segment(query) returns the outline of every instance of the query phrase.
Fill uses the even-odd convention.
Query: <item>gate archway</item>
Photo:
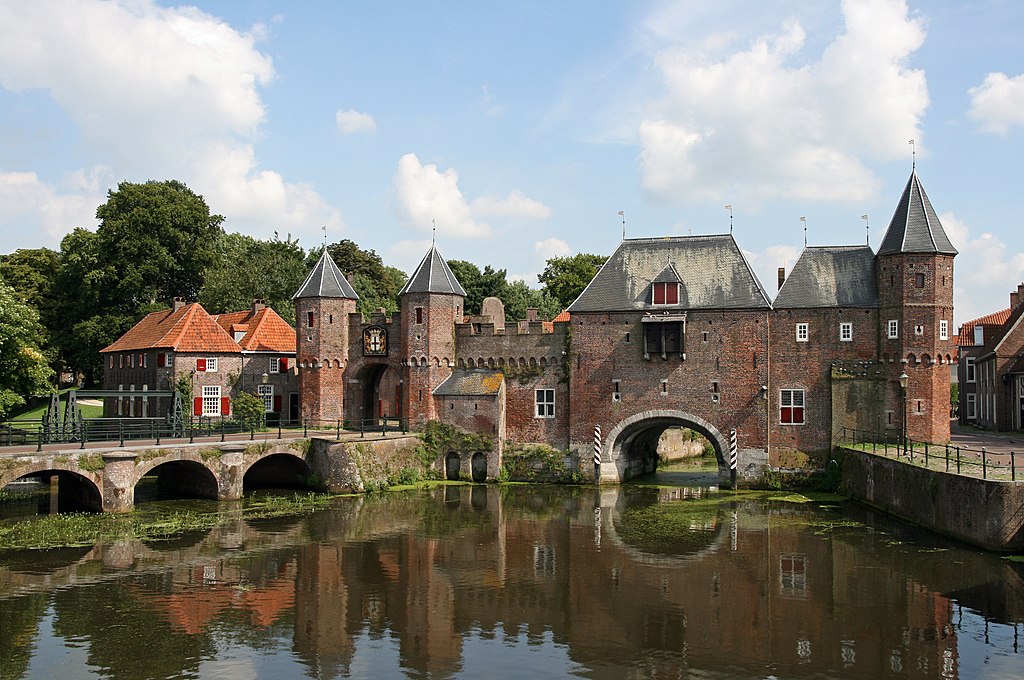
[[[363,421],[365,425],[383,418],[402,418],[402,381],[399,371],[385,363],[375,363],[364,366],[356,373],[358,392],[355,399],[352,403],[357,405],[358,410],[356,414],[347,414],[350,419]]]
[[[726,457],[728,446],[727,440],[715,426],[706,420],[693,414],[677,410],[653,410],[639,413],[621,421],[608,432],[602,448],[602,478],[610,479],[610,467],[615,470],[615,476],[618,481],[625,481],[633,477],[655,471],[657,464],[657,445],[662,433],[668,428],[677,427],[689,428],[704,436],[713,445],[718,465],[718,476],[721,481],[729,480],[729,469]]]

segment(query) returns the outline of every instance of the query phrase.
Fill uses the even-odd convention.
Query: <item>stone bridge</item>
[[[245,491],[254,488],[321,488],[336,491],[363,491],[359,467],[351,462],[350,450],[355,446],[369,454],[379,450],[386,456],[397,448],[415,447],[419,442],[416,437],[404,436],[362,440],[357,444],[319,439],[302,439],[192,444],[153,445],[121,448],[49,451],[0,456],[0,489],[21,478],[40,478],[51,482],[51,493],[61,510],[68,506],[97,511],[128,512],[134,508],[136,486],[147,475],[155,476],[161,487],[179,496],[226,500],[240,499]]]

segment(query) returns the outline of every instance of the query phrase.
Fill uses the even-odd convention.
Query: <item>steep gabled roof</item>
[[[217,323],[234,338],[235,331],[245,333],[237,342],[243,351],[260,351],[290,353],[296,352],[296,338],[295,329],[269,307],[261,307],[254,312],[250,309],[245,311],[221,314],[214,317]]]
[[[351,299],[358,300],[358,296],[326,249],[298,291],[293,295],[293,299],[318,297]]]
[[[150,313],[112,344],[100,352],[130,351],[154,349],[166,349],[179,352],[239,353],[241,348],[199,303],[190,303],[175,310],[171,309]]]
[[[976,326],[1001,326],[1009,317],[1011,309],[1007,309],[992,313],[964,323],[960,327],[957,340],[957,345],[963,347],[970,347],[974,346],[975,336],[974,330]]]
[[[452,374],[433,390],[432,394],[436,396],[492,396],[498,393],[504,381],[504,374],[500,371],[488,369],[456,369]]]
[[[433,293],[457,295],[465,297],[466,293],[446,262],[433,244],[398,295],[409,293]]]
[[[956,255],[957,251],[948,239],[915,171],[911,175],[881,244],[878,254],[883,255],[899,253],[935,253]]]
[[[731,235],[711,235],[629,239],[622,241],[581,294],[568,308],[571,313],[603,311],[630,311],[641,310],[753,308],[768,309],[771,305],[760,283]],[[650,305],[650,285],[667,272],[675,274],[680,284],[679,305]]]
[[[875,256],[869,246],[852,246],[806,247],[773,302],[773,308],[877,307],[879,303],[875,270]]]

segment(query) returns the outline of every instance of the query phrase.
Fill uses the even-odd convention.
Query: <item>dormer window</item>
[[[652,284],[652,305],[677,305],[679,302],[679,284],[674,282],[656,282]]]

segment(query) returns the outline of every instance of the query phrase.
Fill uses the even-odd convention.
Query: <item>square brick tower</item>
[[[455,362],[455,324],[462,321],[465,292],[444,259],[433,244],[430,249],[399,294],[401,309],[401,347],[408,408],[407,415],[410,423],[438,418],[432,395],[433,390],[450,375]]]
[[[296,308],[296,358],[299,369],[299,391],[301,418],[311,426],[328,425],[344,419],[343,399],[344,391],[344,379],[349,357],[349,315],[355,312],[358,296],[326,250],[294,297]]]
[[[906,422],[908,436],[915,440],[941,443],[949,440],[949,417],[950,365],[955,350],[953,332],[953,260],[957,252],[947,237],[915,171],[911,175],[876,256],[880,308],[879,323],[879,353],[890,368],[887,408],[899,416],[894,422]],[[908,377],[905,393],[898,380],[904,371]]]

